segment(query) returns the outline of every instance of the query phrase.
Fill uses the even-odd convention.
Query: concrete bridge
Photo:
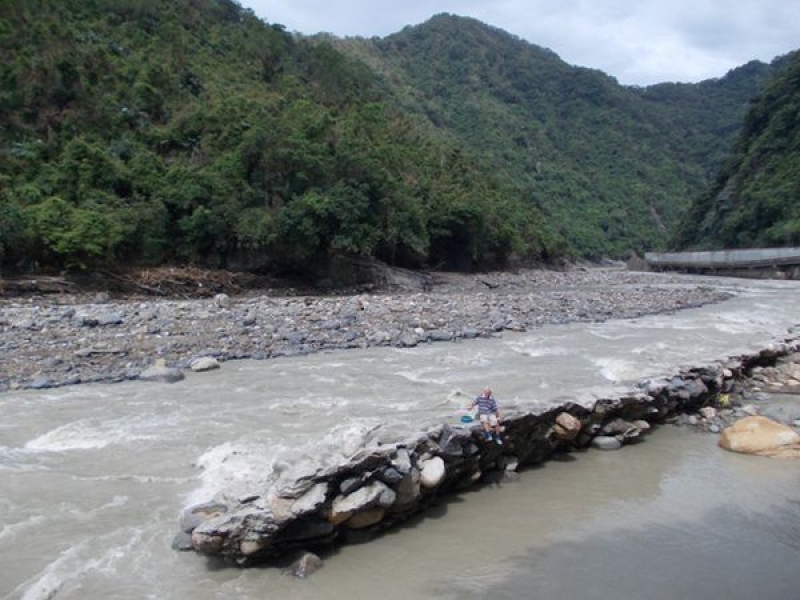
[[[689,252],[645,253],[645,259],[650,269],[659,271],[664,270],[675,270],[698,273],[709,273],[744,277],[765,278],[800,279],[800,247],[785,248],[744,249]]]

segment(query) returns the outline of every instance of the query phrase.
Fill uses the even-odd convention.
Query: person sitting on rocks
[[[471,410],[476,406],[478,407],[479,419],[482,425],[484,432],[484,439],[488,441],[492,440],[492,431],[494,431],[494,438],[497,444],[503,444],[500,436],[501,430],[500,419],[501,419],[498,405],[495,399],[492,395],[491,389],[487,386],[484,390],[482,395],[475,398],[467,410]]]

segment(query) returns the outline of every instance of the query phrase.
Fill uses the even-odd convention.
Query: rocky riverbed
[[[800,428],[800,328],[796,328],[791,334],[795,336],[793,350],[765,364],[754,364],[746,369],[743,377],[737,379],[735,384],[718,398],[714,405],[702,407],[697,413],[687,413],[676,415],[671,421],[678,425],[685,425],[715,434],[721,433],[725,429],[743,418],[760,415],[787,426]]]
[[[350,295],[299,295],[291,289],[231,297],[226,295],[194,300],[155,299],[147,297],[114,297],[104,293],[92,295],[45,295],[0,299],[0,389],[41,388],[81,383],[120,381],[137,378],[159,359],[174,369],[187,369],[197,358],[208,357],[221,361],[246,358],[261,359],[305,354],[318,351],[379,346],[413,347],[425,343],[485,337],[504,331],[524,331],[545,324],[628,318],[698,306],[724,300],[729,294],[707,285],[693,285],[678,276],[629,272],[620,268],[578,268],[566,271],[528,270],[519,272],[472,275],[442,274],[396,278],[387,292]]]

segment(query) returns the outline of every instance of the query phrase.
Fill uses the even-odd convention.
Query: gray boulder
[[[228,512],[228,507],[223,504],[215,502],[209,502],[189,507],[183,511],[180,518],[180,526],[182,531],[186,533],[190,533],[201,524],[209,520],[223,515]]]
[[[594,448],[602,450],[616,450],[621,448],[622,444],[616,437],[606,436],[597,436],[592,439],[591,446]]]
[[[190,364],[190,369],[194,372],[205,372],[221,368],[220,365],[216,358],[209,356],[204,356],[193,360]]]
[[[28,387],[35,389],[45,389],[53,387],[53,381],[49,377],[43,376],[36,376],[33,380]]]
[[[97,322],[98,326],[109,326],[118,325],[123,323],[123,317],[121,313],[113,312],[107,312],[97,315]]]
[[[225,309],[229,309],[231,306],[231,298],[226,294],[222,293],[218,294],[214,297],[214,305],[218,308]]]
[[[319,509],[324,503],[326,499],[329,487],[327,483],[323,482],[316,485],[293,503],[291,509],[292,514],[296,516],[301,516],[306,514],[313,513]]]
[[[138,379],[143,381],[169,383],[174,383],[183,380],[185,376],[181,370],[173,367],[167,367],[165,359],[158,359],[154,365],[146,369],[139,374]]]
[[[452,332],[444,330],[439,329],[435,329],[427,332],[427,336],[430,341],[450,341],[454,338]]]
[[[329,515],[329,521],[334,522],[341,522],[348,519],[355,513],[377,506],[387,508],[394,504],[396,497],[395,492],[382,482],[375,481],[348,495],[339,495],[334,500]]]
[[[440,457],[435,457],[422,462],[421,465],[422,466],[420,480],[422,486],[428,489],[436,488],[442,481],[445,475],[445,465],[444,460]]]
[[[306,578],[312,575],[323,567],[323,560],[318,556],[310,552],[303,552],[292,564],[287,570],[287,573],[295,577],[302,578]]]

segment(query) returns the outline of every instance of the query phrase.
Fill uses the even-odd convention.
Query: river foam
[[[101,421],[94,419],[81,419],[56,428],[26,443],[24,448],[29,451],[52,452],[62,452],[78,450],[94,450],[101,449],[113,444],[130,444],[146,440],[158,439],[157,433],[150,431],[144,431],[154,427],[163,429],[164,425],[162,418],[153,419],[132,417],[107,421]]]
[[[23,592],[20,600],[50,600],[57,597],[61,591],[73,584],[77,589],[69,590],[70,596],[80,589],[77,583],[90,572],[100,572],[109,577],[113,577],[119,564],[124,561],[131,551],[140,541],[141,531],[134,528],[122,528],[109,534],[95,538],[86,539],[61,552],[57,559],[50,563],[39,573],[29,580],[22,583],[14,592]],[[98,556],[95,551],[102,548],[102,553]],[[127,540],[119,545],[118,540]]]

